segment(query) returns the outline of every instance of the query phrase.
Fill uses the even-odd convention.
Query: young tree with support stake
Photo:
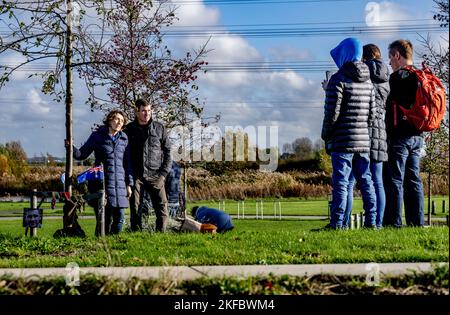
[[[206,63],[200,59],[206,54],[205,46],[193,54],[187,53],[185,57],[180,59],[173,58],[169,49],[163,45],[163,34],[160,29],[170,26],[175,18],[175,8],[170,7],[167,1],[131,0],[106,1],[101,0],[25,1],[3,1],[0,7],[0,16],[9,30],[6,34],[0,35],[0,55],[10,53],[22,56],[24,61],[18,64],[0,64],[0,88],[8,82],[15,71],[31,64],[50,58],[54,59],[54,68],[29,76],[39,76],[43,78],[42,93],[53,95],[56,102],[66,101],[66,139],[72,140],[72,69],[76,68],[80,76],[86,83],[89,93],[88,103],[92,109],[108,110],[110,106],[121,106],[130,116],[134,109],[130,106],[138,97],[149,97],[156,104],[158,116],[164,120],[169,128],[178,125],[187,125],[195,119],[201,118],[203,110],[198,97],[191,95],[199,88],[193,83],[197,77],[195,73]],[[72,164],[72,148],[68,145],[66,153],[65,191],[71,192]]]
[[[34,64],[45,59],[51,58],[56,61],[53,69],[39,73],[35,73],[29,76],[41,76],[43,80],[42,93],[54,95],[54,101],[61,102],[64,98],[66,107],[66,139],[72,139],[72,76],[71,65],[73,53],[72,46],[73,2],[69,0],[65,1],[3,1],[0,7],[0,15],[5,25],[10,31],[0,36],[0,55],[9,53],[22,56],[25,60],[17,64],[0,64],[0,69],[3,70],[0,76],[0,88],[6,84],[14,72],[30,64]],[[68,148],[66,152],[66,164],[65,191],[71,192],[72,161],[72,149]]]

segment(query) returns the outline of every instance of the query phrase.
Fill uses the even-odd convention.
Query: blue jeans
[[[364,225],[368,227],[374,227],[376,224],[376,216],[375,193],[370,171],[370,162],[368,153],[344,153],[332,152],[331,157],[333,170],[332,179],[332,194],[330,226],[339,229],[344,226],[344,216],[347,206],[349,181],[352,171],[356,179],[360,185],[361,192],[363,200],[363,206],[365,213],[365,220]]]
[[[353,191],[356,180],[352,172],[349,178],[348,192],[347,199],[347,203],[343,221],[343,227],[348,228],[350,227],[350,223],[352,210],[353,206]]]
[[[386,196],[386,207],[383,225],[387,226],[402,227],[402,202],[404,199],[405,217],[407,225],[414,226],[424,226],[423,209],[424,196],[423,189],[423,185],[420,176],[420,152],[423,146],[424,141],[421,136],[413,136],[408,138],[398,139],[393,139],[388,142],[388,152],[389,158],[384,173],[386,190],[390,192]]]
[[[386,197],[383,182],[383,162],[379,162],[372,160],[370,162],[370,170],[375,191],[376,199],[376,227],[381,228],[382,226],[386,201]],[[343,227],[350,227],[350,220],[353,204],[353,189],[355,182],[355,178],[352,172],[349,180],[348,193],[346,210],[344,216],[344,220]]]

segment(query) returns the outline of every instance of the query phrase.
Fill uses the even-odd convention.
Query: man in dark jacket
[[[135,102],[136,110],[136,119],[127,125],[125,129],[130,144],[133,175],[135,182],[130,202],[130,217],[131,229],[134,231],[142,229],[142,212],[140,211],[144,190],[148,191],[156,216],[156,230],[163,232],[166,230],[168,216],[167,199],[164,185],[165,179],[171,168],[171,153],[170,144],[167,132],[164,125],[152,119],[152,106],[144,100],[140,99]]]
[[[327,151],[331,153],[333,171],[332,178],[332,197],[330,227],[335,230],[343,227],[344,214],[347,202],[349,180],[352,171],[359,184],[363,199],[363,205],[365,212],[365,219],[364,226],[369,227],[375,227],[375,194],[370,172],[369,151],[370,153],[369,120],[375,100],[374,88],[370,80],[370,73],[367,65],[360,61],[362,54],[362,47],[359,41],[353,38],[347,38],[330,52],[333,59],[340,70],[331,77],[326,88],[325,112],[322,130],[322,138],[325,142]]]
[[[388,142],[388,162],[385,168],[385,184],[388,191],[383,225],[398,227],[402,227],[402,199],[405,204],[405,217],[407,225],[423,226],[423,203],[424,199],[422,182],[420,176],[420,159],[424,141],[422,133],[409,123],[400,110],[399,105],[409,109],[414,104],[417,86],[418,82],[416,76],[403,68],[413,64],[413,46],[408,40],[397,40],[389,45],[389,57],[391,66],[393,70],[389,81],[391,92],[388,98],[386,110],[386,123]]]

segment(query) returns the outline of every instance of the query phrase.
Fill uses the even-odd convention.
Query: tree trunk
[[[73,168],[72,125],[72,71],[71,67],[72,59],[72,21],[71,17],[72,9],[72,0],[67,0],[67,22],[66,45],[65,59],[66,77],[65,105],[66,105],[65,121],[66,131],[66,139],[69,140],[70,145],[66,149],[66,159],[65,182],[65,191],[71,194],[72,192],[72,178]]]

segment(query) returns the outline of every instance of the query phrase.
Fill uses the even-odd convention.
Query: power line
[[[212,72],[243,72],[256,73],[279,72],[291,71],[298,72],[322,72],[328,70],[332,70],[337,71],[337,68],[333,62],[325,61],[300,61],[294,62],[258,61],[248,61],[246,62],[217,62],[219,63],[209,62],[207,66],[202,67],[201,71]],[[42,72],[54,70],[50,65],[36,62],[21,67],[14,71],[25,72]],[[18,64],[8,63],[2,65],[0,61],[0,66],[7,66],[13,68],[19,65]],[[415,65],[420,67],[420,63],[416,61]]]
[[[169,26],[168,29],[181,29],[200,28],[204,29],[207,28],[225,28],[242,27],[281,26],[288,26],[311,25],[330,25],[349,24],[366,26],[366,21],[333,21],[331,22],[310,22],[288,23],[270,23],[248,24],[234,24],[212,25],[179,25],[181,26],[173,25]],[[381,20],[376,22],[380,24],[394,23],[390,26],[406,26],[409,24],[399,24],[399,22],[417,22],[421,21],[426,22],[426,21],[431,22],[435,25],[437,25],[435,20],[431,18],[426,19],[414,19],[392,20]],[[10,30],[9,28],[4,26],[0,26],[0,30]]]
[[[301,37],[318,36],[368,35],[380,35],[397,33],[442,32],[447,31],[437,24],[416,24],[414,25],[382,26],[373,27],[369,26],[331,27],[320,27],[312,28],[308,27],[276,28],[265,28],[253,29],[245,28],[230,30],[215,30],[211,29],[191,30],[167,30],[162,32],[162,36],[173,37],[211,37],[235,36],[252,37]],[[95,37],[102,36],[114,36],[113,32],[95,33],[90,34]],[[9,36],[10,32],[0,32],[1,36]]]
[[[351,24],[357,24],[366,25],[366,21],[335,21],[331,22],[310,22],[288,23],[270,23],[248,24],[234,24],[212,25],[179,25],[181,26],[173,25],[169,26],[170,29],[175,28],[220,28],[243,27],[250,27],[273,26],[284,26],[307,25],[328,25]],[[393,26],[399,26],[403,25],[398,22],[412,22],[427,21],[436,23],[435,19],[430,18],[426,19],[415,19],[393,20],[381,20],[376,22],[382,24],[389,23],[393,23],[392,27]]]
[[[171,1],[167,4],[182,5],[193,5],[197,4],[214,5],[245,5],[252,4],[250,5],[267,4],[291,4],[314,3],[340,2],[349,2],[360,1],[358,0],[276,0],[278,1],[270,0],[202,0],[204,1],[188,0],[184,1],[178,0],[174,0],[176,1]],[[157,1],[160,2],[167,2],[165,1]]]

